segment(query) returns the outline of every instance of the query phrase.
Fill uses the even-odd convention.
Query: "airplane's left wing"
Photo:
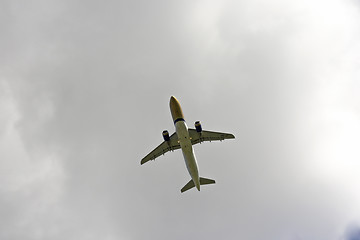
[[[206,141],[221,141],[227,139],[232,139],[236,137],[233,135],[234,134],[218,132],[206,131],[197,132],[196,129],[188,129],[192,144],[193,145]]]
[[[149,161],[150,160],[154,160],[158,157],[165,154],[166,152],[175,150],[180,148],[180,143],[178,142],[178,138],[176,132],[170,136],[170,140],[168,141],[164,141],[157,147],[141,160],[141,164],[143,164]]]

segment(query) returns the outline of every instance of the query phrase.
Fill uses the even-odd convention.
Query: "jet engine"
[[[195,123],[195,127],[197,132],[200,133],[202,132],[202,127],[200,121],[196,121]]]
[[[167,130],[164,130],[162,134],[165,141],[170,141],[170,137],[169,134]]]

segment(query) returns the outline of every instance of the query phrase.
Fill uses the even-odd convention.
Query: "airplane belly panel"
[[[186,165],[187,169],[195,184],[195,185],[199,186],[199,176],[196,158],[195,157],[188,130],[185,122],[184,121],[180,121],[175,124],[178,137]]]

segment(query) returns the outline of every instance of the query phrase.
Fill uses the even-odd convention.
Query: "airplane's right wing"
[[[234,134],[218,132],[206,131],[197,132],[196,129],[188,129],[192,144],[194,145],[205,141],[221,141],[227,139],[232,139],[236,137],[233,135]]]
[[[165,154],[166,152],[175,150],[180,148],[180,143],[178,142],[178,138],[176,132],[170,136],[170,140],[168,141],[164,141],[157,147],[141,160],[141,164],[143,164],[150,160],[154,160],[158,157]]]

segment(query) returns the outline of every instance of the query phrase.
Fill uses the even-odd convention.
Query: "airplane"
[[[177,131],[170,136],[167,130],[163,130],[163,142],[141,160],[141,165],[151,160],[153,160],[169,151],[173,151],[181,148],[187,169],[192,179],[181,189],[181,193],[182,193],[196,186],[197,190],[200,191],[200,185],[215,184],[215,180],[199,177],[198,166],[192,145],[193,145],[207,141],[214,141],[228,139],[234,139],[235,137],[233,134],[227,133],[207,131],[202,130],[202,127],[200,121],[195,121],[195,129],[188,128],[179,102],[174,96],[171,96],[170,101],[170,109],[176,130]]]

